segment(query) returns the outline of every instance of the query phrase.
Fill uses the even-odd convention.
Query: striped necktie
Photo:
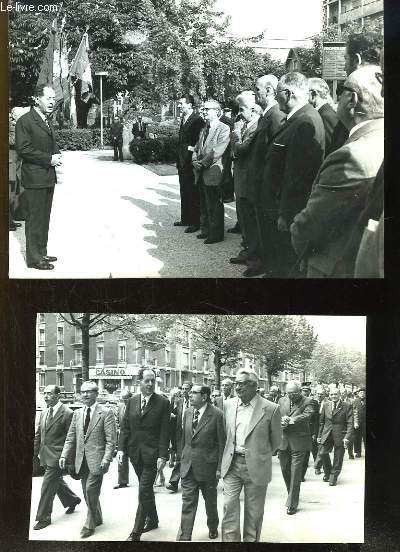
[[[48,413],[46,420],[46,429],[52,423],[53,419],[53,407],[50,407]]]
[[[194,412],[192,424],[192,429],[193,433],[194,433],[197,427],[199,418],[199,410],[195,410]]]

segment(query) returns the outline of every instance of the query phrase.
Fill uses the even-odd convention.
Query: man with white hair
[[[307,261],[307,277],[354,277],[355,256],[344,256],[345,247],[352,233],[383,159],[384,149],[384,106],[381,94],[381,85],[376,78],[374,66],[365,66],[353,72],[345,82],[338,106],[338,116],[351,134],[345,145],[328,156],[324,162],[315,180],[312,192],[306,206],[295,218],[291,229],[293,246],[299,257]]]
[[[275,136],[267,151],[260,202],[263,210],[266,215],[264,237],[268,265],[267,276],[281,278],[298,276],[297,259],[290,242],[290,226],[295,215],[305,207],[313,182],[324,157],[325,133],[320,114],[308,104],[309,90],[307,77],[297,72],[291,72],[282,77],[277,86],[277,98],[280,109],[287,115],[286,121]]]
[[[201,132],[193,153],[192,161],[195,177],[195,183],[199,186],[200,198],[200,233],[196,238],[203,239],[205,244],[212,244],[223,241],[224,237],[224,208],[222,188],[222,175],[223,171],[222,156],[229,143],[230,128],[220,121],[221,107],[216,100],[207,100],[202,107],[206,123]]]
[[[322,119],[325,131],[325,156],[330,149],[333,132],[338,122],[338,118],[332,106],[332,100],[329,87],[325,80],[318,78],[311,78],[308,80],[309,86],[309,102],[319,113]]]
[[[237,396],[224,403],[224,419],[226,435],[226,441],[221,464],[221,472],[224,488],[224,505],[221,529],[223,542],[238,542],[242,541],[240,526],[240,494],[244,486],[244,509],[243,542],[259,542],[262,526],[267,488],[272,476],[272,455],[278,447],[282,436],[280,407],[257,394],[258,380],[257,375],[251,370],[243,368],[237,372],[235,385]]]

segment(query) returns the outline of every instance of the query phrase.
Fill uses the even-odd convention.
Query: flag
[[[76,54],[69,71],[70,77],[81,80],[81,99],[85,102],[87,102],[93,89],[92,84],[91,66],[90,65],[88,53],[89,47],[88,34],[84,33]]]

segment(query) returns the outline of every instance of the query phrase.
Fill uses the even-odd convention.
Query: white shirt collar
[[[53,408],[53,416],[54,416],[62,404],[63,403],[59,400],[52,408]],[[50,407],[48,407],[48,412],[50,409]]]
[[[34,106],[34,109],[46,124],[47,124],[47,122],[46,117],[38,107]]]
[[[90,416],[92,415],[94,411],[97,406],[97,401],[95,401],[90,407]],[[84,409],[85,407],[85,415],[88,407],[86,406],[85,406]]]
[[[189,117],[190,117],[193,112],[193,109],[191,112],[186,115],[184,115],[183,119],[184,123],[186,123]]]
[[[362,127],[371,121],[372,120],[365,120],[367,121],[363,121],[354,126],[349,132],[349,137],[360,128]]]
[[[249,403],[243,404],[243,406],[247,406],[247,404],[250,405],[253,409],[255,406],[255,404],[257,395],[255,395],[251,400]],[[240,398],[238,397],[237,396],[238,406],[242,406],[242,402]]]
[[[295,113],[306,105],[307,105],[307,101],[306,103],[299,105],[298,105],[294,108],[292,110],[287,116],[286,119],[289,120],[289,118],[293,116]]]
[[[273,107],[279,102],[275,101],[272,104],[265,108],[265,109],[262,114],[263,116]]]
[[[193,408],[193,412],[195,412],[195,410],[198,410],[199,411],[199,415],[198,420],[200,420],[206,408],[208,403],[205,403],[201,408],[197,409]]]
[[[144,396],[141,392],[141,405],[144,399],[146,401],[146,405],[147,405],[150,399],[154,393],[150,394],[152,395]]]
[[[260,117],[258,115],[255,117],[249,122],[248,123],[246,128],[248,129],[257,124]]]

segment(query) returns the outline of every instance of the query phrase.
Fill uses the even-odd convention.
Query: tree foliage
[[[331,343],[318,343],[308,364],[307,369],[319,383],[351,383],[355,385],[365,385],[365,355],[359,351],[351,348],[341,346]]]

